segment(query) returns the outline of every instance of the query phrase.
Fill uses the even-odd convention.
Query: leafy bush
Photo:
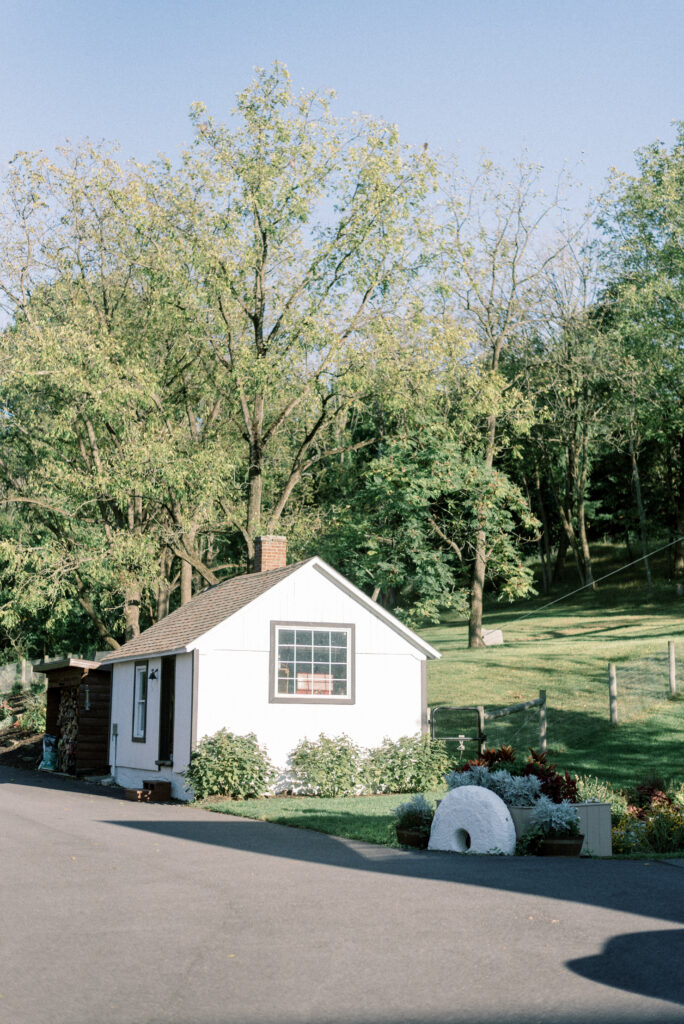
[[[637,785],[629,794],[630,803],[626,806],[626,812],[613,826],[613,850],[617,853],[650,853],[663,854],[684,851],[684,807],[678,800],[678,793],[672,795],[666,781],[657,777],[652,777]]]
[[[424,795],[416,795],[411,800],[399,805],[393,809],[395,827],[402,828],[413,828],[429,831],[435,812],[433,807]]]
[[[223,729],[210,737],[204,737],[191,754],[190,762],[184,774],[185,779],[192,788],[196,799],[217,795],[240,799],[263,796],[277,775],[264,748],[260,747],[255,734],[236,735]]]
[[[363,773],[363,761],[361,751],[347,735],[342,735],[332,738],[321,733],[317,741],[302,739],[291,755],[291,762],[295,781],[304,791],[324,797],[346,796],[352,795],[361,788]]]
[[[611,821],[614,826],[628,813],[628,801],[623,792],[614,790],[610,784],[593,776],[579,776],[577,780],[577,793],[579,802],[592,802],[609,803],[611,808]]]
[[[547,753],[539,753],[530,748],[530,755],[528,761],[523,770],[523,774],[527,776],[534,775],[539,779],[541,786],[541,792],[557,804],[565,800],[573,803],[577,803],[577,781],[566,770],[562,776],[556,769],[556,765],[547,763]]]
[[[513,770],[516,758],[516,753],[513,747],[505,744],[498,748],[489,748],[476,758],[464,762],[461,770],[467,770],[475,766],[485,766],[491,770],[491,769],[500,764],[505,764],[511,766],[508,770]]]
[[[563,836],[579,834],[579,819],[576,807],[566,799],[557,803],[543,793],[536,803],[532,812],[530,822],[533,829],[539,828],[543,830],[546,835],[558,835]]]
[[[12,709],[8,702],[4,699],[0,699],[0,722],[1,722],[10,717],[12,713]]]
[[[535,775],[525,776],[517,776],[501,770],[492,774],[493,788],[508,806],[533,806],[540,796],[541,792],[541,782]]]
[[[541,789],[540,780],[535,776],[517,776],[504,769],[498,769],[492,773],[486,765],[474,764],[466,771],[455,771],[448,774],[445,778],[448,789],[471,785],[480,786],[491,790],[509,805],[514,806],[533,806],[540,795]]]
[[[440,787],[445,773],[449,769],[450,760],[445,743],[439,740],[431,740],[428,735],[403,736],[396,741],[385,738],[380,746],[369,751],[364,767],[364,782],[372,792],[386,793],[399,792],[410,793],[433,789]]]
[[[46,690],[39,693],[31,693],[26,699],[24,705],[24,709],[17,722],[17,726],[21,729],[34,733],[41,733],[45,731],[46,725]]]

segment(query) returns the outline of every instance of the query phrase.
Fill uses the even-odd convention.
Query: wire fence
[[[610,663],[608,675],[608,704],[611,723],[615,724],[645,717],[658,711],[665,701],[682,698],[682,690],[677,684],[677,654],[674,641],[670,641],[667,649],[633,661],[614,663]]]
[[[458,707],[441,705],[433,708],[430,720],[431,736],[445,740],[449,751],[456,760],[467,760],[478,757],[486,748],[497,748],[505,744],[519,750],[530,748],[546,750],[546,723],[547,719],[546,692],[541,690],[538,698],[517,704],[503,707],[463,706]]]

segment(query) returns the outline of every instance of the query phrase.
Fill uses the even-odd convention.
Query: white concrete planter
[[[592,854],[596,856],[612,856],[611,824],[610,805],[602,803],[579,803],[575,805],[578,812],[580,832],[584,835],[584,841],[581,853]],[[516,837],[520,838],[530,827],[530,822],[533,807],[509,807],[516,831]]]

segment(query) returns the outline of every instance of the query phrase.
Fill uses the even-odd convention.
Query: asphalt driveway
[[[513,1024],[591,1022],[684,1022],[684,863],[478,857],[393,850],[280,826],[216,815],[176,805],[137,805],[95,786],[0,767],[0,1020],[5,1024],[233,1024],[318,1024],[440,1024],[452,1021]]]

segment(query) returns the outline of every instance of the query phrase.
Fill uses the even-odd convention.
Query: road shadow
[[[595,859],[475,856],[423,851],[408,851],[339,837],[301,827],[250,820],[199,809],[176,803],[148,805],[127,802],[125,812],[108,814],[105,806],[98,819],[117,827],[224,849],[227,856],[233,851],[361,871],[453,883],[519,893],[599,907],[684,925],[684,867],[653,861]],[[121,804],[123,791],[38,772],[23,772],[0,769],[0,780],[32,788],[79,792]],[[330,815],[330,826],[339,825],[341,814]],[[311,811],[321,824],[321,812]]]
[[[110,819],[108,823],[120,827],[222,848],[228,852],[237,851],[368,872],[455,883],[578,903],[684,924],[684,869],[660,862],[595,860],[584,858],[555,858],[475,856],[423,851],[408,851],[339,838],[319,832],[230,816],[219,820],[208,811],[206,820],[179,809],[180,817],[153,820],[149,817],[136,820]]]
[[[601,954],[593,956],[567,961],[566,966],[572,971],[589,980],[640,995],[664,1000],[684,1005],[684,930],[665,930],[633,933],[617,936],[607,941]]]
[[[10,766],[0,765],[0,785],[9,783],[17,785],[40,789],[85,793],[105,798],[113,798],[119,800],[123,799],[124,789],[118,785],[106,786],[68,775],[42,771],[32,768],[22,768]]]

